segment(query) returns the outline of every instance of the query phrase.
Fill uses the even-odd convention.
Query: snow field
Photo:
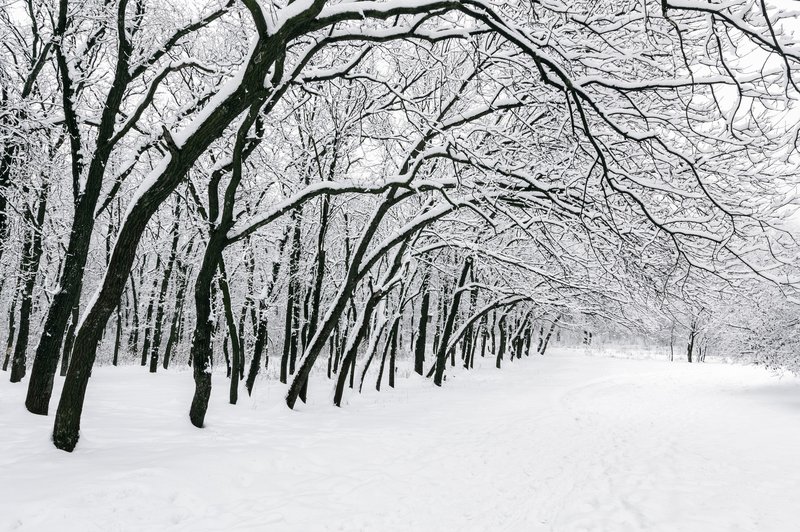
[[[398,389],[376,393],[368,382],[361,397],[348,391],[348,404],[340,410],[330,404],[333,385],[320,378],[310,387],[310,403],[290,412],[281,401],[286,387],[272,380],[259,381],[253,398],[243,395],[238,406],[228,406],[225,376],[217,374],[205,430],[190,426],[187,414],[193,386],[189,371],[173,371],[151,375],[141,367],[97,368],[91,378],[79,446],[72,455],[56,450],[48,440],[53,417],[32,416],[23,409],[24,387],[0,380],[0,530],[48,531],[355,530],[490,531],[797,531],[796,503],[800,498],[800,384],[793,378],[780,379],[756,367],[588,357],[579,351],[554,350],[551,355],[507,363],[499,372],[488,359],[472,373],[456,370],[440,390],[416,376],[398,379]]]

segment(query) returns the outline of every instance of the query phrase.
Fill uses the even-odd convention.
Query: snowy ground
[[[193,429],[185,418],[192,387],[189,372],[148,375],[141,367],[96,369],[90,385],[80,445],[72,455],[55,450],[48,441],[52,419],[27,415],[22,404],[24,387],[0,380],[0,530],[86,531],[141,530],[366,530],[673,531],[796,531],[800,484],[800,384],[794,379],[780,380],[757,368],[714,364],[700,365],[594,357],[564,351],[542,358],[524,359],[499,372],[487,366],[470,374],[459,372],[441,391],[418,379],[398,379],[398,390],[352,398],[343,410],[329,406],[329,393],[316,384],[310,405],[291,413],[281,404],[282,386],[259,381],[257,398],[243,398],[238,406],[227,405],[224,379],[217,378],[206,430]]]

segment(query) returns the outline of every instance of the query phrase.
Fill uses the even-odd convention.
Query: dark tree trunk
[[[122,313],[120,308],[118,305],[116,312],[116,328],[114,344],[114,348],[112,360],[112,365],[117,367],[121,341],[122,325]]]
[[[462,293],[462,289],[466,282],[472,265],[472,257],[467,257],[464,262],[457,286],[454,291],[451,304],[443,330],[437,355],[436,366],[436,370],[434,374],[434,383],[437,387],[442,385],[444,373],[450,338],[452,333]]]
[[[8,194],[11,184],[11,170],[14,158],[15,147],[6,143],[4,138],[4,142],[0,146],[1,149],[0,154],[0,260],[2,258],[6,242],[8,241],[9,228],[8,219]],[[6,104],[6,92],[5,88],[0,88],[1,94],[0,103]]]
[[[355,363],[355,359],[354,357],[352,364],[350,365],[349,376],[349,388],[352,389],[354,388],[355,372],[356,365]]]
[[[359,394],[362,391],[366,375],[380,344],[380,339],[386,326],[384,322],[374,333],[374,342],[371,342],[371,348],[369,349],[362,373],[359,389]],[[382,351],[382,360],[384,359],[386,351],[388,347],[388,340]],[[366,336],[368,331],[364,331]],[[380,382],[380,374],[378,379]],[[383,369],[381,365],[381,371]]]
[[[521,359],[523,354],[524,344],[524,333],[527,328],[528,324],[527,325],[528,316],[526,315],[521,321],[519,325],[515,334],[516,348],[516,358]]]
[[[423,376],[427,336],[427,327],[429,319],[430,292],[429,287],[429,272],[426,271],[423,275],[421,285],[422,298],[421,302],[418,335],[416,339],[414,371],[418,374]]]
[[[554,330],[561,319],[560,315],[552,322],[547,334],[545,337],[539,350],[539,355],[544,355]]]
[[[289,374],[289,362],[291,347],[293,336],[294,298],[295,300],[293,283],[290,281],[288,286],[287,301],[285,312],[284,333],[284,337],[282,354],[280,362],[280,369],[279,380],[283,383],[287,383]]]
[[[490,332],[491,336],[491,353],[496,354],[497,352],[497,336],[496,332],[497,326],[497,310],[492,312],[492,319]]]
[[[253,356],[245,384],[248,395],[252,394],[253,387],[261,366],[261,358],[265,353],[268,340],[268,308],[264,304],[259,313],[258,324],[254,346]],[[267,369],[268,357],[265,357],[265,369]]]
[[[498,347],[496,353],[496,368],[499,369],[501,368],[503,357],[506,347],[506,316],[507,315],[503,314],[498,322],[499,336],[499,340]]]
[[[247,348],[247,340],[245,335],[247,314],[250,314],[251,318],[252,334],[255,335],[257,330],[257,320],[253,298],[254,292],[254,281],[255,261],[251,247],[248,238],[247,253],[245,262],[247,270],[247,292],[245,301],[240,310],[239,322],[237,330],[241,355],[239,379],[244,381],[244,371]]]
[[[179,261],[178,268],[178,283],[176,293],[175,305],[163,357],[163,369],[168,369],[174,347],[178,339],[178,334],[183,314],[183,310],[185,302],[186,290],[189,281],[188,274],[188,264]]]
[[[300,324],[295,359],[295,367],[297,354],[302,354],[307,343],[310,300],[311,296],[313,286],[304,286],[300,293],[304,293],[303,301],[298,322]],[[292,374],[294,371],[294,367],[292,367]]]
[[[246,319],[247,315],[250,310],[250,301],[251,297],[249,294],[246,301],[241,308],[237,327],[238,339],[238,343],[240,347],[241,354],[241,358],[239,366],[239,380],[244,380],[244,369],[246,357],[248,340],[245,333],[246,329]],[[247,293],[252,295],[252,290]]]
[[[218,268],[218,264],[224,245],[224,234],[220,231],[212,231],[195,281],[195,300],[196,322],[192,340],[191,353],[193,373],[195,384],[195,391],[190,410],[190,419],[193,425],[199,428],[203,427],[206,412],[212,386],[211,382],[212,360],[212,330],[214,326],[211,311],[212,288],[213,280]]]
[[[153,272],[153,283],[151,289],[150,296],[145,316],[145,332],[141,356],[141,366],[146,366],[152,339],[153,325],[152,320],[156,302],[158,285],[158,274],[161,264],[161,256],[157,254],[155,268]]]
[[[524,339],[525,349],[526,356],[530,356],[530,352],[532,337],[533,323],[525,329]]]
[[[20,382],[26,373],[27,348],[28,342],[34,290],[42,253],[42,233],[46,211],[48,189],[45,183],[39,194],[37,210],[35,217],[29,212],[27,213],[31,227],[23,250],[22,277],[23,275],[22,291],[20,295],[20,305],[19,326],[16,343],[12,360],[10,382]]]
[[[238,400],[238,385],[242,371],[241,367],[243,363],[241,348],[239,344],[228,283],[227,274],[223,257],[219,256],[218,265],[220,272],[219,283],[222,294],[224,313],[228,330],[228,335],[231,343],[230,386],[229,400],[230,404],[236,404]]]
[[[396,361],[396,354],[399,341],[399,331],[400,317],[396,318],[392,332],[392,339],[389,354],[390,365],[389,370],[389,386],[394,389],[395,385]]]
[[[335,346],[335,339],[333,335],[329,339],[329,354],[327,366],[327,377],[329,380],[332,376],[333,368],[333,361]]]
[[[248,395],[251,395],[256,378],[260,370],[262,357],[265,353],[268,340],[268,308],[264,302],[259,302],[259,312],[257,320],[257,327],[255,333],[255,340],[253,350],[253,356],[245,384]],[[269,359],[265,357],[265,370]]]
[[[280,372],[280,380],[283,384],[288,382],[288,375],[294,374],[294,367],[296,362],[299,320],[299,290],[298,271],[301,247],[301,214],[296,209],[293,213],[293,223],[291,248],[288,269],[290,277],[289,279],[285,317],[284,340]]]
[[[486,351],[487,339],[489,334],[488,331],[488,320],[485,314],[482,320],[480,329],[481,343],[481,358],[485,358]]]
[[[433,342],[433,352],[438,355],[442,330],[446,314],[446,302],[449,298],[448,289],[448,285],[444,279],[440,277],[439,297],[437,299],[437,305],[436,324]]]
[[[79,318],[79,309],[76,305],[73,309],[62,350],[60,376],[65,376],[67,373],[76,331],[77,325]]]
[[[139,326],[140,326],[138,310],[138,296],[135,279],[131,276],[130,281],[132,304],[132,323],[128,340],[128,349],[131,354],[135,356],[138,352],[138,348]],[[141,268],[139,278],[141,284],[143,273]]]
[[[382,355],[378,376],[376,383],[376,390],[380,392],[380,388],[384,372],[387,355],[391,357],[392,348],[393,344],[396,348],[397,334],[400,316],[398,316],[393,321],[389,330],[389,334],[386,341]],[[391,387],[393,387],[393,378],[390,376]],[[394,368],[390,368],[390,375]],[[390,361],[390,366],[392,365]]]
[[[9,313],[9,329],[2,369],[3,371],[7,371],[11,358],[14,342],[16,335],[16,307],[19,295],[19,291],[20,277],[17,277],[15,289],[13,293]]]
[[[355,335],[349,348],[342,361],[342,366],[337,381],[334,398],[334,404],[340,407],[346,381],[349,375],[351,383],[350,386],[352,388],[353,375],[355,370],[355,363],[359,346],[369,330],[367,326],[374,310],[381,298],[385,295],[384,291],[379,290],[370,295],[363,308],[362,314],[358,319],[357,324],[351,329],[350,334]],[[380,335],[383,329],[380,329],[374,333]]]
[[[474,321],[470,320],[469,324],[466,329],[463,343],[462,344],[462,359],[465,369],[470,369],[472,358],[474,352],[473,339]],[[469,308],[467,314],[468,320],[476,308],[478,293],[477,288],[473,288],[470,292],[470,299]]]
[[[333,354],[333,358],[332,373],[336,374],[338,372],[341,355],[341,343],[340,336],[341,338],[340,327],[338,322],[331,338],[333,342],[332,344]]]
[[[478,343],[478,339],[480,335],[480,331],[477,327],[475,331],[474,331],[471,343],[471,349],[469,355],[469,368],[472,369],[474,368],[475,355],[477,350]]]
[[[352,322],[356,319],[356,315],[355,304],[351,295],[349,295],[349,306],[345,303],[347,310],[343,324],[340,326],[340,318],[337,319],[332,328],[336,333],[336,350],[333,368],[333,372],[336,373],[340,371],[345,349],[347,339]],[[347,211],[343,212],[343,229],[344,237],[343,241],[344,267],[344,276],[347,277],[350,271],[352,265],[351,256],[352,252],[349,233],[349,219]]]
[[[230,339],[228,332],[226,332],[223,343],[223,354],[226,364],[226,377],[229,378],[231,377],[232,368],[231,365],[230,353],[228,345],[229,345]]]
[[[150,373],[156,373],[158,366],[160,346],[162,338],[162,330],[167,294],[172,273],[176,258],[180,234],[179,232],[180,202],[176,200],[176,204],[173,213],[173,223],[171,228],[171,232],[173,236],[171,244],[169,257],[165,266],[157,301],[157,305],[153,331],[152,345],[150,349],[150,364],[149,369]]]

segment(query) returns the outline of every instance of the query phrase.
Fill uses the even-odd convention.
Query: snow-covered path
[[[794,378],[780,380],[757,368],[714,364],[698,365],[591,357],[565,351],[549,357],[524,359],[496,372],[490,363],[469,375],[459,371],[441,391],[418,379],[398,379],[398,390],[353,397],[343,410],[332,407],[322,382],[312,387],[312,403],[293,413],[281,405],[282,385],[260,381],[257,396],[227,406],[224,380],[218,377],[206,430],[193,430],[185,416],[192,388],[190,372],[147,375],[142,368],[98,368],[90,384],[81,442],[73,455],[54,450],[48,440],[52,419],[27,415],[22,405],[24,388],[0,380],[0,530],[277,530],[354,530],[685,531],[795,531],[800,487],[800,385]]]

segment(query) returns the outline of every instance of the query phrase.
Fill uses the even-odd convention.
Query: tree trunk
[[[443,330],[437,355],[436,366],[436,370],[434,376],[434,383],[437,387],[442,385],[444,373],[450,338],[452,333],[461,296],[463,292],[462,289],[466,282],[472,265],[472,257],[467,257],[464,262],[457,286],[454,291],[451,304]]]
[[[399,341],[399,331],[400,317],[396,318],[392,332],[392,340],[389,355],[390,364],[389,371],[389,386],[394,389],[395,385],[396,361],[396,354]]]
[[[506,316],[507,315],[503,314],[498,322],[499,336],[499,340],[498,347],[496,353],[496,368],[499,369],[501,368],[502,362],[503,357],[506,346]]]
[[[6,242],[8,241],[9,228],[8,219],[8,191],[11,185],[11,170],[16,150],[14,146],[6,143],[5,139],[3,139],[2,148],[0,152],[0,260],[2,258]],[[6,102],[6,93],[4,89],[0,91],[3,97],[1,101],[4,105]]]
[[[194,426],[202,429],[212,386],[211,380],[212,364],[212,330],[214,325],[212,321],[211,311],[212,283],[218,267],[218,263],[224,244],[224,235],[219,231],[212,231],[195,282],[195,300],[196,322],[191,345],[191,354],[195,391],[190,410],[190,420]]]
[[[481,334],[481,358],[485,357],[488,335],[489,335],[488,328],[488,320],[485,315],[482,319],[480,334]]]
[[[232,369],[229,349],[228,345],[230,341],[229,333],[226,329],[223,345],[223,354],[226,364],[226,377],[229,378],[231,377]],[[217,329],[219,329],[219,322],[217,322]]]
[[[373,338],[368,347],[366,361],[362,373],[359,389],[359,394],[362,391],[366,375],[380,343],[380,339],[387,324],[388,323],[384,320],[373,334]],[[382,360],[384,359],[386,351],[388,347],[388,340],[382,351]],[[380,375],[379,373],[378,381],[380,381]],[[383,368],[381,366],[381,373]],[[379,390],[379,384],[378,386],[378,392]]]
[[[265,352],[268,340],[268,309],[266,305],[260,306],[260,309],[253,355],[245,384],[248,395],[251,395],[256,378],[260,370],[261,363],[261,359]],[[265,357],[265,360],[268,364],[268,357]],[[267,368],[265,363],[265,369]]]
[[[469,369],[474,351],[473,342],[473,322],[471,319],[465,333],[464,340],[462,344],[462,359],[465,369]],[[470,292],[470,299],[469,308],[466,315],[469,319],[476,307],[478,294],[477,288],[473,288]]]
[[[444,279],[440,278],[439,296],[437,299],[436,325],[434,334],[433,345],[433,350],[435,354],[438,354],[444,320],[446,319],[446,302],[449,298],[448,285]]]
[[[150,364],[149,369],[150,373],[156,373],[158,366],[160,345],[162,338],[162,330],[166,300],[167,294],[172,273],[176,258],[180,234],[179,232],[180,202],[176,200],[176,204],[173,213],[173,223],[171,230],[173,237],[171,244],[169,257],[164,270],[158,297],[153,333],[152,344],[150,351]]]
[[[396,344],[397,339],[396,339],[399,322],[399,315],[393,321],[389,330],[389,334],[386,341],[382,355],[378,376],[376,383],[376,390],[380,392],[380,388],[384,372],[386,359],[392,350],[392,346]],[[393,388],[393,378],[390,376],[391,385]],[[394,370],[390,367],[390,373]]]
[[[72,349],[75,337],[75,333],[79,317],[79,307],[77,306],[73,308],[69,326],[68,327],[65,341],[62,350],[60,376],[66,376]]]
[[[251,318],[252,332],[255,336],[257,327],[257,318],[255,314],[255,309],[253,296],[254,292],[254,279],[255,261],[250,243],[248,238],[245,262],[247,270],[247,291],[244,303],[241,307],[238,326],[238,337],[241,354],[241,358],[239,368],[239,380],[244,380],[244,370],[247,347],[247,340],[245,335],[247,314],[250,314]]]
[[[299,319],[299,290],[298,271],[301,247],[301,214],[295,209],[293,216],[292,242],[288,267],[289,277],[285,317],[284,340],[280,372],[280,380],[283,384],[288,382],[288,375],[294,374],[297,350]]]
[[[497,352],[497,339],[496,335],[497,323],[497,310],[492,311],[492,319],[490,332],[491,334],[491,352],[496,355]]]
[[[9,328],[2,370],[7,372],[11,358],[14,342],[16,335],[16,307],[19,295],[19,291],[20,277],[17,277],[15,290],[12,295],[11,304],[9,312]]]
[[[19,325],[14,353],[12,360],[10,382],[20,382],[26,373],[27,349],[33,300],[33,294],[42,254],[42,234],[46,209],[48,189],[46,182],[39,194],[37,211],[34,219],[32,213],[28,212],[30,225],[29,234],[23,250],[24,259],[22,272],[23,280],[20,306]]]
[[[218,265],[220,272],[219,283],[221,290],[225,317],[231,344],[231,364],[230,379],[231,377],[229,398],[230,404],[236,404],[238,400],[238,385],[241,373],[242,357],[241,348],[239,344],[228,283],[227,274],[223,258],[221,255],[218,260]]]
[[[141,356],[141,366],[146,366],[152,340],[153,325],[152,320],[156,302],[158,285],[158,274],[161,264],[161,260],[160,255],[156,255],[156,261],[155,268],[153,272],[153,283],[151,288],[149,300],[145,316],[145,332]]]
[[[128,349],[131,354],[135,356],[138,352],[138,346],[139,326],[140,326],[138,310],[138,296],[135,279],[131,276],[130,281],[132,304],[132,323],[128,340]],[[140,277],[140,285],[143,277],[142,265],[139,276]]]
[[[534,324],[530,324],[525,330],[524,339],[525,350],[526,356],[530,356],[530,351]]]
[[[327,379],[331,379],[333,371],[333,364],[335,345],[335,339],[333,334],[329,339],[329,354],[327,366]]]
[[[332,347],[333,351],[333,356],[332,373],[335,374],[338,372],[341,355],[341,339],[340,327],[338,322],[331,338],[333,342]]]
[[[117,367],[121,341],[122,325],[122,313],[120,308],[118,305],[116,312],[116,330],[114,343],[114,347],[112,359],[112,365]]]
[[[414,371],[418,374],[423,376],[427,336],[427,327],[429,319],[430,292],[429,287],[429,282],[430,276],[428,271],[423,273],[421,285],[422,298],[421,302],[419,323],[418,325],[419,331],[416,339]]]
[[[188,265],[181,262],[178,263],[178,283],[175,302],[167,343],[165,347],[163,359],[163,369],[168,369],[171,358],[172,351],[178,339],[178,334],[183,314],[183,310],[185,302],[186,290],[189,281],[188,274]]]
[[[539,352],[540,355],[544,355],[553,332],[557,325],[561,319],[561,315],[560,315],[552,322],[547,334],[545,337],[540,349]]]

